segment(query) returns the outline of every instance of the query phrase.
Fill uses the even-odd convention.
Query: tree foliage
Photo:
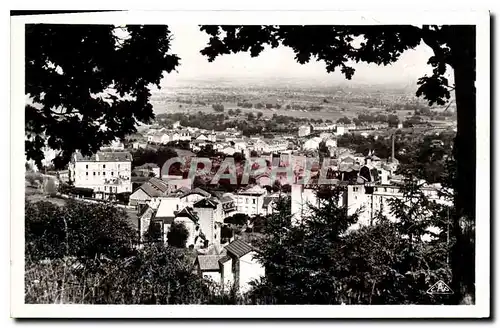
[[[26,80],[25,93],[31,100],[25,107],[26,121],[26,154],[28,159],[33,159],[39,167],[44,157],[43,149],[46,145],[58,152],[53,164],[60,168],[68,163],[72,154],[78,149],[84,156],[93,154],[102,146],[136,131],[136,122],[148,123],[154,116],[150,100],[149,86],[153,84],[159,87],[164,72],[170,72],[176,68],[179,63],[179,57],[170,53],[170,32],[167,26],[137,25],[120,28],[112,25],[67,25],[33,24],[26,26],[26,37],[25,72]]]
[[[147,163],[152,163],[157,164],[161,169],[167,160],[172,158],[177,157],[177,152],[170,147],[166,146],[160,146],[157,150],[149,149],[140,149],[142,148],[136,150],[132,153],[133,157],[132,165],[134,167],[143,165]]]
[[[137,236],[127,221],[125,212],[113,206],[105,205],[88,204],[77,201],[69,201],[67,205],[62,207],[43,201],[34,203],[27,201],[25,205],[25,228],[26,254],[32,260],[55,259],[70,256],[81,258],[93,258],[103,256],[110,258],[117,258],[129,253],[133,242],[137,240]]]
[[[178,223],[174,222],[170,227],[168,232],[167,235],[167,241],[170,246],[180,248],[185,248],[186,246],[187,240],[189,236],[189,233],[187,229],[183,223]]]

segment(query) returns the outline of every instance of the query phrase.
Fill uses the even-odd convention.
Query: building
[[[319,145],[322,141],[322,139],[318,137],[314,137],[314,138],[309,139],[303,143],[303,150],[315,150],[319,148]]]
[[[135,173],[137,176],[146,177],[150,176],[155,177],[160,177],[160,169],[158,165],[154,163],[146,163],[142,165],[135,167],[132,173],[133,174]]]
[[[279,153],[283,152],[287,150],[289,146],[289,141],[284,139],[277,139],[270,141],[267,145],[267,149],[263,152],[270,153]]]
[[[197,273],[203,278],[211,281],[217,284],[221,284],[222,282],[221,265],[220,260],[226,256],[217,254],[211,255],[213,254],[207,255],[203,254],[198,256],[195,262],[195,266],[197,269]]]
[[[336,126],[336,124],[334,123],[321,123],[317,124],[311,124],[312,129],[314,132],[318,132],[331,131],[335,130]]]
[[[188,190],[180,196],[179,195],[180,202],[180,206],[182,207],[186,207],[188,206],[193,208],[194,204],[203,199],[212,197],[212,195],[206,191],[200,188],[196,188],[192,190]]]
[[[245,214],[249,216],[260,215],[265,214],[263,208],[264,199],[267,195],[267,190],[259,186],[255,185],[247,189],[242,190],[237,192],[234,196],[236,207],[236,212]]]
[[[329,138],[325,140],[325,145],[329,148],[336,148],[337,146],[337,139],[333,138]]]
[[[222,258],[220,261],[222,265],[221,281],[231,281],[226,275],[232,277],[233,283],[239,293],[244,293],[250,290],[250,281],[257,280],[265,275],[265,267],[260,263],[256,257],[258,253],[257,249],[240,239],[236,239],[225,247],[227,253],[226,257]],[[231,269],[231,273],[227,275],[229,267]]]
[[[192,137],[190,131],[186,129],[183,129],[178,132],[179,134],[178,139],[179,137],[179,141],[190,141]]]
[[[311,134],[311,126],[309,125],[303,125],[299,127],[298,131],[298,135],[299,137],[303,137],[307,136]]]
[[[172,126],[173,129],[179,129],[181,126],[180,121],[177,121],[173,123]]]
[[[153,198],[157,198],[159,197],[166,196],[169,190],[169,187],[167,183],[159,178],[153,177],[146,182],[141,185],[130,195],[129,200],[129,206],[135,206],[140,212],[142,207],[146,206]]]
[[[225,292],[229,292],[233,286],[240,293],[244,293],[249,291],[251,287],[250,282],[265,276],[265,267],[257,260],[258,250],[247,243],[240,239],[236,239],[225,247],[221,254],[199,255],[195,263],[200,276],[220,284]]]
[[[203,233],[205,237],[206,242],[206,246],[211,245],[221,245],[221,229],[224,222],[224,211],[222,203],[215,198],[204,198],[194,204],[193,208],[197,215],[199,219],[200,228]]]
[[[201,236],[200,232],[201,232],[200,228],[199,219],[196,213],[191,207],[186,207],[181,210],[175,213],[174,223],[178,223],[183,224],[186,228],[189,234],[186,242],[186,246],[190,248],[192,247],[195,248],[203,247],[205,239]],[[168,242],[168,236],[166,241]]]
[[[85,157],[78,153],[74,154],[69,166],[70,176],[70,180],[75,187],[93,189],[95,197],[101,199],[109,199],[111,195],[122,193],[132,192],[131,169],[132,156],[129,152],[119,151],[100,151],[89,157]]]
[[[371,185],[357,184],[347,186],[347,204],[348,215],[353,215],[357,210],[359,214],[359,220],[355,227],[372,224],[373,220],[379,213],[385,216],[392,221],[396,220],[391,208],[390,201],[395,198],[403,200],[404,196],[401,191],[400,185],[380,184]],[[437,188],[429,186],[422,187],[423,193],[432,201],[446,205],[451,205],[451,202],[440,196]]]

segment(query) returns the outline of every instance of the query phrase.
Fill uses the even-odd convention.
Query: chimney
[[[392,145],[391,162],[394,162],[395,158],[395,133],[393,133],[392,136]]]

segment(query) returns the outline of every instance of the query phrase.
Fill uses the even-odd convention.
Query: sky
[[[298,64],[294,59],[293,51],[289,48],[283,46],[273,49],[266,49],[257,57],[253,58],[247,53],[242,53],[219,56],[211,64],[200,52],[206,45],[210,36],[200,31],[196,25],[169,25],[173,35],[172,46],[172,52],[178,55],[181,59],[177,72],[172,72],[162,81],[162,85],[169,85],[178,81],[196,79],[231,79],[235,78],[264,80],[269,79],[281,79],[315,80],[321,83],[341,83],[346,81],[341,72],[327,73],[323,62],[318,62],[314,60],[304,65]],[[349,83],[358,84],[397,84],[403,86],[414,86],[418,78],[431,73],[431,69],[427,62],[433,51],[426,44],[421,44],[417,48],[405,52],[396,63],[388,66],[378,66],[374,64],[352,63],[356,71],[353,78]]]

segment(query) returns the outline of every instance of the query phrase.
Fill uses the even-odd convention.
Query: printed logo
[[[437,282],[431,287],[427,290],[427,293],[433,295],[440,295],[453,294],[453,292],[449,286],[441,280],[440,280]]]

